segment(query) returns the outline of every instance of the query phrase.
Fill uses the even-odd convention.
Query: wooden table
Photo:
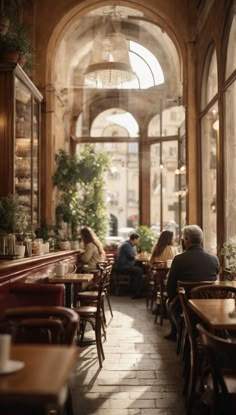
[[[236,330],[236,316],[232,318],[228,315],[235,309],[235,303],[234,299],[192,299],[188,300],[191,308],[209,327],[212,331],[219,329]]]
[[[25,362],[25,366],[18,371],[10,374],[4,374],[0,375],[0,413],[4,413],[3,409],[16,405],[33,406],[37,408],[46,408],[51,405],[59,407],[65,403],[68,378],[79,354],[79,349],[74,346],[67,347],[65,346],[39,345],[17,345],[12,347],[11,354],[11,360],[17,360]]]
[[[73,273],[75,274],[68,274],[62,277],[56,276],[49,277],[49,282],[58,284],[59,283],[65,284],[65,303],[66,307],[71,308],[72,306],[73,300],[72,302],[73,296],[72,290],[73,288],[73,284],[81,284],[84,282],[90,282],[94,279],[94,274],[86,274],[78,273],[80,274]]]

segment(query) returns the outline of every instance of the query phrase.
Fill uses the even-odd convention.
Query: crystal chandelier
[[[85,70],[84,75],[84,82],[86,86],[97,88],[129,88],[128,83],[136,79],[136,75],[132,69],[130,62],[127,40],[122,33],[115,31],[111,17],[107,16],[102,26],[102,30],[96,37],[93,42],[89,64]]]

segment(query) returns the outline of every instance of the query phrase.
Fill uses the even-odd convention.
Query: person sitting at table
[[[105,252],[101,243],[95,233],[92,229],[86,226],[81,229],[80,233],[82,241],[82,246],[84,250],[84,251],[80,256],[80,260],[82,268],[83,271],[85,269],[89,271],[96,269],[96,266],[98,262],[106,260],[105,259]]]
[[[142,293],[143,273],[142,267],[136,264],[135,263],[135,259],[136,253],[134,248],[138,245],[139,239],[139,235],[136,233],[132,233],[129,239],[122,243],[118,251],[117,264],[117,271],[121,273],[126,273],[130,275],[131,281],[132,298],[134,299],[142,297]]]
[[[173,246],[173,236],[174,236],[173,232],[168,230],[164,230],[160,235],[158,240],[154,246],[152,252],[150,260],[150,265],[151,265],[155,262],[159,261],[163,261],[172,260],[177,253],[176,249]]]
[[[217,279],[217,275],[219,271],[219,262],[217,257],[206,252],[203,248],[203,233],[201,228],[196,225],[189,225],[184,227],[183,232],[183,240],[185,251],[182,253],[174,257],[169,273],[167,281],[168,309],[168,314],[171,326],[171,333],[163,337],[168,340],[176,340],[178,320],[181,312],[181,307],[177,295],[177,281],[179,280],[188,282],[195,281],[195,282],[202,281],[214,281]]]

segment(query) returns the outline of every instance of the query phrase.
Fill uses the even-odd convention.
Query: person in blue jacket
[[[135,264],[135,254],[136,256],[135,248],[138,244],[139,240],[139,235],[136,233],[132,233],[129,239],[122,243],[119,249],[118,253],[117,264],[117,268],[118,272],[122,273],[126,273],[130,275],[131,279],[131,283],[132,297],[133,299],[142,297],[142,292],[143,272],[142,268],[138,265]]]

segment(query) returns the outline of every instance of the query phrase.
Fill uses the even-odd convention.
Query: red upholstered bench
[[[52,285],[44,283],[36,283],[30,284],[18,282],[14,283],[7,283],[0,286],[0,320],[3,319],[5,311],[8,308],[24,306],[65,306],[65,290],[64,285],[60,284],[56,285]]]

